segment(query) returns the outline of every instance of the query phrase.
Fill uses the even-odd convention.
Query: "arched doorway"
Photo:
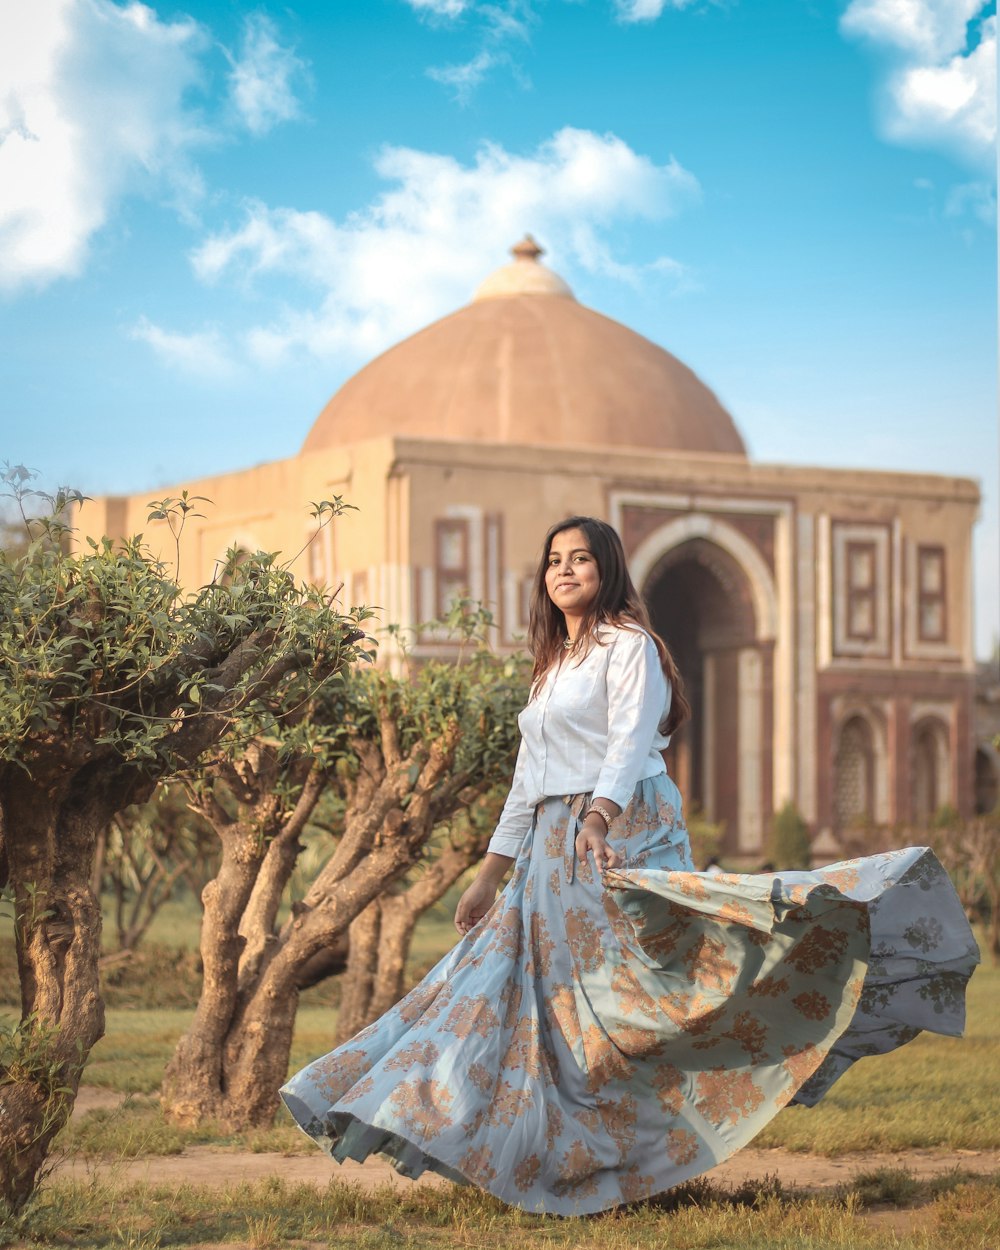
[[[950,802],[948,730],[940,721],[929,719],[922,721],[913,728],[910,765],[911,773],[911,812],[913,821],[919,826],[926,827],[930,825],[939,809]]]
[[[668,753],[667,765],[681,789],[689,809],[698,807],[710,821],[725,823],[724,848],[730,854],[758,855],[770,810],[770,724],[771,650],[757,643],[757,623],[750,580],[733,555],[707,537],[693,537],[668,550],[652,567],[642,589],[654,627],[668,644],[680,670],[692,708],[692,720],[675,736]]]
[[[839,732],[834,763],[834,831],[842,837],[869,827],[875,822],[876,810],[875,779],[875,746],[871,726],[863,716],[854,715],[843,724]]]
[[[1000,803],[1000,753],[991,745],[980,744],[975,751],[975,814],[988,814],[994,812]]]

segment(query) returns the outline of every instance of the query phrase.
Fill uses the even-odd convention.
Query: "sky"
[[[379,351],[466,303],[481,279],[508,260],[507,248],[529,230],[582,302],[624,323],[681,357],[721,397],[757,461],[939,472],[977,478],[985,497],[976,538],[976,651],[987,656],[999,631],[995,1],[967,0],[296,0],[261,6],[208,0],[152,5],[96,0],[0,0],[0,457],[92,494],[136,492],[295,454],[330,394]]]

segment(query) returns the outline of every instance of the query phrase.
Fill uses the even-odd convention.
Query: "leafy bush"
[[[811,865],[811,843],[808,824],[794,803],[789,799],[779,810],[773,818],[767,843],[767,850],[770,861],[779,869],[808,869]]]

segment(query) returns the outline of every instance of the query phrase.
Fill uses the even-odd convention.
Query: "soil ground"
[[[112,1173],[117,1180],[219,1186],[276,1176],[289,1183],[305,1182],[324,1187],[332,1177],[374,1188],[386,1184],[402,1187],[448,1183],[430,1172],[414,1182],[398,1175],[390,1165],[380,1160],[337,1165],[319,1151],[303,1155],[252,1152],[214,1146],[191,1146],[178,1156],[147,1156],[132,1160],[57,1160],[52,1176],[79,1179]],[[905,1169],[920,1181],[956,1170],[985,1174],[1000,1173],[1000,1150],[914,1150],[843,1155],[835,1158],[778,1149],[755,1149],[749,1146],[705,1175],[710,1179],[730,1188],[747,1179],[777,1178],[785,1189],[820,1192],[845,1184],[858,1174],[883,1169]],[[74,1116],[98,1108],[110,1108],[121,1104],[121,1094],[83,1085],[76,1100]]]

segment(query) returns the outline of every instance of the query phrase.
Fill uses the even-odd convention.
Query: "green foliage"
[[[101,1004],[92,995],[64,995],[60,979],[68,973],[96,984],[99,918],[86,894],[101,833],[124,807],[148,797],[157,781],[199,766],[207,753],[235,725],[249,735],[287,712],[290,686],[299,705],[369,651],[362,648],[364,611],[344,615],[321,589],[300,585],[274,554],[256,553],[242,563],[239,577],[182,593],[178,577],[181,533],[198,500],[185,496],[153,503],[154,522],[166,522],[175,538],[175,566],[171,572],[138,535],[120,541],[90,539],[76,552],[69,513],[84,500],[79,492],[60,491],[50,496],[31,487],[35,474],[21,465],[4,468],[0,483],[24,522],[27,546],[0,550],[0,884],[11,883],[16,904],[15,929],[26,1020],[4,1041],[0,1080],[24,1087],[43,1083],[23,1056],[44,1051],[49,1029],[59,1027],[59,1055],[78,1047],[81,1065],[101,1028]],[[0,1174],[5,1199],[19,1207],[30,1197],[49,1142],[73,1096],[73,1081],[65,1082],[40,1110],[37,1099],[21,1099],[17,1122],[4,1128],[4,1150],[17,1140],[34,1143],[24,1168]],[[317,532],[344,509],[340,498],[313,505]],[[60,957],[67,947],[80,951],[80,967]],[[36,517],[28,514],[40,500],[49,506]],[[73,909],[73,897],[88,905]]]
[[[779,869],[808,869],[811,865],[811,844],[808,824],[792,801],[788,800],[774,816],[769,833],[767,848],[769,860]]]
[[[693,861],[697,869],[703,870],[708,863],[718,852],[725,830],[725,822],[713,822],[707,819],[701,809],[695,804],[686,811],[685,820],[692,852]]]
[[[79,554],[68,553],[67,507],[83,500],[77,491],[49,496],[51,511],[30,524],[31,539],[23,553],[0,551],[0,758],[31,770],[34,761],[60,743],[73,744],[72,756],[106,757],[160,776],[191,763],[187,731],[200,717],[267,714],[268,680],[280,656],[291,674],[334,674],[357,658],[362,615],[343,616],[319,589],[302,587],[274,554],[256,553],[243,564],[240,577],[228,586],[217,582],[183,595],[172,571],[152,554],[140,535],[117,541],[90,539]],[[169,521],[177,539],[195,502],[184,498],[154,503],[154,515]],[[20,465],[0,473],[0,480],[22,511],[33,474]],[[338,515],[345,505],[338,499],[313,506],[321,525]]]
[[[938,830],[948,830],[962,823],[962,819],[957,809],[952,804],[943,804],[935,811],[931,824],[932,828]]]
[[[194,1007],[198,1001],[202,972],[202,960],[198,950],[166,946],[159,943],[144,944],[140,947],[105,962],[100,971],[102,998],[109,1007],[175,1008]]]
[[[350,757],[350,738],[374,738],[381,718],[387,716],[395,723],[400,752],[406,756],[419,742],[430,743],[441,737],[456,720],[463,727],[453,771],[464,774],[478,767],[494,774],[511,764],[511,751],[517,740],[516,719],[527,693],[527,672],[524,657],[499,657],[490,649],[486,635],[495,622],[491,613],[476,602],[460,599],[443,618],[420,627],[422,634],[435,629],[441,641],[455,648],[449,658],[409,661],[406,674],[398,676],[387,670],[356,670],[333,695],[340,716],[342,754]]]
[[[15,1022],[0,1017],[0,1087],[7,1085],[26,1085],[38,1091],[42,1100],[42,1112],[35,1127],[36,1138],[44,1136],[52,1126],[62,1122],[75,1089],[74,1081],[84,1067],[85,1057],[82,1046],[78,1044],[73,1058],[67,1061],[60,1043],[60,1028],[32,1013]]]
[[[883,1167],[856,1175],[850,1188],[862,1205],[869,1206],[880,1204],[906,1205],[915,1199],[921,1188],[920,1184],[910,1171],[904,1167]]]
[[[494,820],[498,809],[497,787],[510,781],[518,740],[517,717],[528,691],[528,668],[523,656],[501,657],[490,649],[486,637],[494,618],[480,605],[464,600],[446,617],[434,624],[443,642],[452,644],[448,658],[405,661],[405,672],[357,664],[338,680],[309,693],[299,680],[290,682],[284,709],[275,710],[261,727],[260,739],[273,747],[283,772],[274,792],[287,811],[293,807],[301,787],[301,775],[292,767],[298,759],[318,761],[328,770],[331,788],[320,807],[316,824],[308,834],[294,884],[302,891],[333,847],[328,836],[341,833],[346,799],[366,748],[386,749],[388,737],[402,758],[439,743],[459,727],[454,758],[444,783],[455,794],[440,830],[453,840],[473,837]],[[243,727],[238,724],[231,738],[220,746],[235,756],[244,749]],[[416,785],[420,765],[411,765],[411,784]],[[399,630],[388,630],[399,640]]]

